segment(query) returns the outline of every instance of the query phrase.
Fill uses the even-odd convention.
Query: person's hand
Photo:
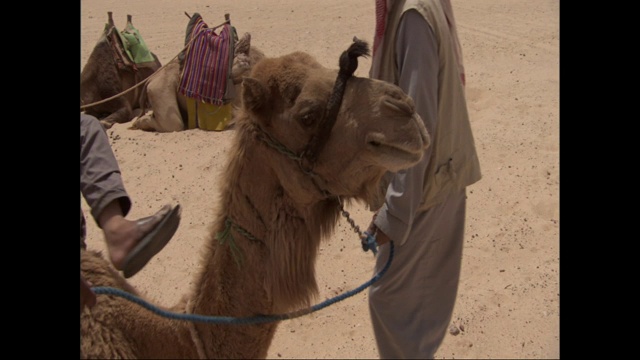
[[[366,231],[366,232],[372,236],[374,236],[376,240],[376,244],[379,246],[386,243],[390,241],[389,237],[381,231],[379,229],[375,224],[375,221],[378,214],[377,215],[377,211],[373,216],[371,221]],[[366,238],[366,235],[363,237]]]
[[[376,215],[374,215],[366,231],[369,234],[373,236],[378,230],[378,229],[374,222],[375,220]]]
[[[91,285],[80,275],[80,312],[81,314],[85,306],[92,308],[96,303],[96,296],[94,292],[90,289]]]
[[[390,240],[390,239],[385,233],[378,229],[375,237],[377,245],[380,246],[389,242]]]

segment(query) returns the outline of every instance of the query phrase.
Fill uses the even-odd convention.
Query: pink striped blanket
[[[225,98],[226,88],[230,74],[229,62],[232,37],[232,28],[228,23],[223,26],[219,34],[216,34],[214,30],[209,28],[200,17],[196,22],[191,33],[191,43],[186,51],[184,66],[178,91],[185,96],[201,101],[217,105],[223,105],[231,100]]]

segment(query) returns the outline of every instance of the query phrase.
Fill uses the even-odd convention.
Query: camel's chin
[[[369,210],[374,211],[376,211],[381,208],[384,203],[385,199],[384,194],[375,194],[377,195],[373,196],[366,200],[366,204]]]
[[[372,191],[369,192],[364,200],[368,208],[372,211],[376,211],[381,208],[385,201],[386,191],[391,180],[393,176],[393,173],[386,173],[380,180],[375,187],[372,188]]]

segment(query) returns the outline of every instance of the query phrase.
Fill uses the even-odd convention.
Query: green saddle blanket
[[[147,46],[139,31],[129,22],[128,22],[124,30],[120,31],[115,31],[120,39],[124,52],[130,61],[138,65],[142,65],[146,63],[153,63],[156,61],[153,55]],[[105,33],[110,28],[110,24],[105,24]]]

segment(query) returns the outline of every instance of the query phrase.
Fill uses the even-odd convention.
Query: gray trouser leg
[[[106,206],[114,200],[119,200],[124,216],[128,213],[131,207],[131,202],[123,183],[119,166],[112,149],[105,131],[99,121],[93,116],[81,114],[80,129],[80,190],[91,210],[92,215],[96,221]]]
[[[457,293],[461,262],[464,235],[466,200],[466,190],[449,197],[443,202],[418,215],[414,222],[409,238],[403,246],[396,246],[391,266],[381,279],[370,288],[369,297],[370,313],[379,352],[381,358],[433,358],[444,337],[451,319]],[[382,269],[388,261],[389,251],[389,243],[380,247],[375,269],[376,273]]]

